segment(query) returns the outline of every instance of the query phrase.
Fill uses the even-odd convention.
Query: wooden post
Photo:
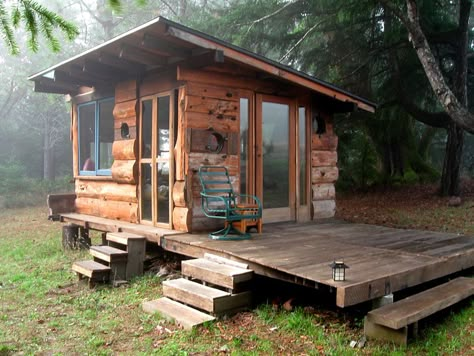
[[[91,245],[91,239],[89,235],[89,229],[82,227],[79,228],[80,236],[78,241],[79,243],[79,248],[82,249],[89,249]]]
[[[102,232],[104,233],[101,233],[101,245],[108,245],[107,237],[107,233],[106,232]]]
[[[78,248],[78,246],[79,226],[72,224],[68,224],[63,226],[62,231],[62,245],[64,250],[74,250]]]

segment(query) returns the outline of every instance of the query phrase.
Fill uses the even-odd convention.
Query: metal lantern
[[[345,270],[349,268],[350,267],[346,265],[343,260],[335,260],[330,266],[332,269],[332,276],[334,281],[345,281]]]

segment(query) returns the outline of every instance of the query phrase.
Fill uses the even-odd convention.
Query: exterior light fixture
[[[332,277],[334,281],[345,281],[345,270],[349,268],[343,261],[344,260],[335,260],[330,266],[332,269]]]

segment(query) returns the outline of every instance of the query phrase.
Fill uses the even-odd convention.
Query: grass
[[[355,353],[377,355],[402,355],[406,354],[447,355],[472,354],[474,303],[469,302],[429,322],[429,327],[423,329],[421,337],[406,349],[387,344],[370,342],[360,351],[349,347],[349,341],[361,339],[363,333],[361,320],[341,312],[303,308],[297,308],[293,311],[275,310],[272,305],[261,305],[251,312],[241,313],[230,319],[212,323],[193,331],[186,332],[164,321],[157,315],[151,316],[142,312],[140,305],[144,300],[158,298],[161,293],[161,280],[152,274],[132,280],[128,286],[117,288],[105,286],[90,290],[85,285],[79,284],[70,270],[71,262],[87,257],[85,252],[63,252],[61,246],[61,224],[46,221],[44,208],[0,210],[0,317],[0,355],[17,354],[81,354],[108,355],[112,354],[175,355],[228,353],[235,355],[287,354],[308,354],[351,355]]]

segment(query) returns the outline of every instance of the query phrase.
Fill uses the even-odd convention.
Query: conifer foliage
[[[24,26],[28,34],[28,46],[34,53],[39,49],[38,40],[39,36],[43,36],[47,41],[50,48],[54,53],[60,51],[60,43],[56,36],[55,29],[59,30],[70,40],[75,38],[79,32],[75,25],[65,20],[59,15],[33,0],[17,0],[13,2],[9,2],[2,0],[0,2],[0,31],[5,43],[11,54],[15,55],[19,54],[19,47],[14,35],[14,30],[18,29],[20,26]]]

